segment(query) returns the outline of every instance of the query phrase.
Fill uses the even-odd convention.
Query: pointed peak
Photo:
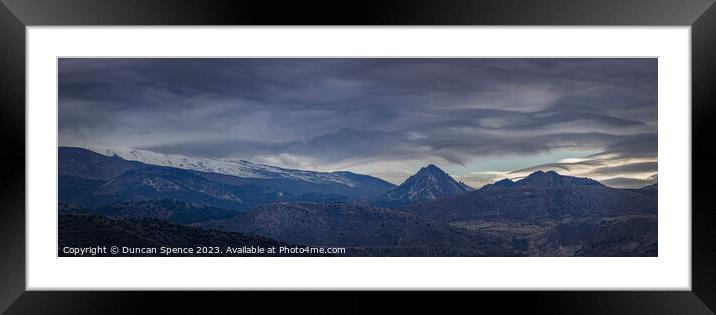
[[[421,168],[418,172],[418,174],[421,173],[429,172],[431,173],[435,172],[440,173],[445,173],[444,171],[435,165],[433,164],[429,164],[426,166]]]
[[[474,190],[475,189],[461,182],[457,181],[438,167],[433,164],[428,164],[420,169],[417,173],[409,177],[399,186],[384,195],[386,199],[394,203],[400,203],[405,204],[422,201],[431,200]]]
[[[440,168],[433,164],[429,164],[426,166],[422,168],[425,169],[435,169],[440,170]]]

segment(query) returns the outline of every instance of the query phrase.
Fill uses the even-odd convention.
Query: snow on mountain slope
[[[241,160],[225,160],[192,158],[187,156],[171,154],[166,154],[143,150],[93,147],[87,147],[88,150],[107,156],[115,156],[126,160],[137,161],[147,164],[171,167],[190,170],[222,174],[247,178],[284,179],[300,180],[318,184],[325,183],[338,183],[353,187],[354,183],[350,180],[345,172],[328,173],[287,169],[265,165],[257,164]]]

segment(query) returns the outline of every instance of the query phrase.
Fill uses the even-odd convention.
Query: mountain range
[[[498,235],[510,239],[516,253],[531,256],[656,256],[658,252],[657,239],[657,215],[658,209],[657,186],[649,186],[642,189],[618,189],[609,187],[591,179],[560,175],[554,171],[547,172],[537,171],[518,181],[506,179],[470,192],[408,206],[401,210],[409,213],[469,230]]]
[[[203,159],[173,154],[166,154],[143,150],[130,149],[102,148],[89,147],[90,151],[110,157],[117,157],[129,161],[136,161],[150,165],[162,166],[208,173],[215,173],[244,178],[259,179],[281,179],[306,182],[318,184],[340,184],[352,187],[356,184],[356,174],[348,172],[319,172],[288,169],[253,163],[242,160],[231,160]]]
[[[518,181],[503,180],[474,191],[430,201],[407,207],[406,211],[436,220],[450,222],[481,219],[522,220],[554,219],[568,217],[594,217],[622,215],[636,213],[656,214],[657,210],[657,199],[632,190],[611,188],[591,179],[560,175],[553,171],[546,172],[538,171]]]
[[[374,177],[347,172],[328,173],[283,169],[246,162],[234,162],[181,158],[168,155],[163,161],[160,154],[135,150],[124,152],[123,157],[128,155],[134,160],[127,160],[115,154],[111,156],[80,148],[59,147],[59,201],[90,208],[103,206],[119,202],[164,199],[173,199],[235,210],[246,210],[263,203],[275,201],[350,201],[371,199],[393,189],[395,185]],[[182,167],[163,166],[170,163]],[[248,177],[242,177],[230,174],[240,174]]]
[[[144,220],[159,220],[169,225],[157,225],[164,229],[211,235],[216,231],[263,238],[271,241],[310,246],[340,246],[348,249],[347,256],[654,256],[657,252],[657,237],[658,188],[657,184],[639,189],[619,189],[608,187],[594,180],[538,171],[516,181],[506,179],[475,189],[455,180],[435,165],[427,165],[398,186],[375,177],[347,172],[317,172],[280,168],[243,161],[202,159],[137,150],[94,149],[59,147],[59,207],[61,215],[77,226],[85,226],[103,218],[120,222],[124,231],[133,235],[144,228]],[[87,234],[73,228],[60,235],[66,239],[84,239]],[[194,230],[172,227],[177,224]]]

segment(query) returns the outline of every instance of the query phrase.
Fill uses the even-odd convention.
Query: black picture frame
[[[709,164],[716,156],[711,144],[716,116],[716,88],[716,7],[713,0],[635,0],[609,1],[587,0],[519,1],[370,1],[296,2],[252,1],[214,2],[167,0],[154,1],[126,0],[0,0],[0,130],[3,140],[0,156],[2,190],[0,197],[0,309],[12,314],[138,313],[150,310],[147,306],[161,306],[164,312],[181,313],[216,313],[224,307],[237,311],[256,306],[265,310],[316,313],[350,313],[415,309],[445,312],[460,309],[464,306],[495,307],[506,312],[590,314],[594,313],[681,314],[713,314],[716,304],[716,201],[708,194],[716,188],[715,171]],[[91,25],[598,25],[691,26],[692,79],[692,166],[692,291],[594,292],[557,291],[537,292],[411,292],[226,292],[57,292],[25,291],[25,244],[25,40],[26,26],[58,26]]]

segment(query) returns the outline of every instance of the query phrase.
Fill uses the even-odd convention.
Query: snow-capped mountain
[[[329,173],[284,169],[241,161],[229,161],[202,159],[137,150],[96,149],[92,150],[68,147],[60,147],[58,151],[59,201],[91,208],[122,202],[169,199],[234,210],[247,210],[259,204],[280,201],[301,201],[314,202],[370,200],[392,189],[396,186],[379,178],[344,171]]]
[[[87,149],[109,157],[115,156],[125,160],[138,161],[146,164],[171,167],[190,170],[222,174],[246,178],[273,179],[284,179],[299,180],[314,183],[339,183],[353,188],[354,184],[348,172],[339,172],[329,173],[288,169],[253,163],[242,160],[201,159],[180,155],[159,153],[146,150],[88,147]]]

